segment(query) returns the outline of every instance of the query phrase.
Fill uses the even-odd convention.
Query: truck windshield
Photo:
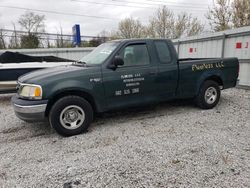
[[[96,48],[90,53],[82,58],[80,61],[80,62],[84,62],[91,65],[99,64],[103,63],[114,50],[118,45],[120,43],[116,42],[110,42],[102,44]]]

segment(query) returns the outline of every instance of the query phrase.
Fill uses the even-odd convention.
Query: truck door
[[[124,61],[124,65],[118,66],[116,70],[112,70],[108,68],[103,68],[103,82],[105,90],[107,105],[108,109],[112,109],[117,108],[145,103],[155,100],[154,91],[156,77],[157,71],[157,65],[152,65],[150,55],[148,51],[148,46],[146,42],[136,42],[134,43],[129,43],[121,48],[117,55],[121,57]]]
[[[152,43],[154,43],[156,54],[156,59],[158,66],[157,86],[156,86],[158,93],[159,100],[167,100],[172,98],[175,97],[175,93],[178,86],[178,70],[177,57],[174,57],[175,52],[174,54],[171,50],[172,50],[166,40],[156,40]]]

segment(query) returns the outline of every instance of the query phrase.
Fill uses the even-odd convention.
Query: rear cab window
[[[168,46],[166,42],[164,41],[154,41],[154,43],[156,50],[158,58],[159,59],[160,63],[165,64],[170,64],[172,59],[171,56],[171,54]]]

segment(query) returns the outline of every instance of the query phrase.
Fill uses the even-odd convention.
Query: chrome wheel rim
[[[60,114],[60,122],[63,127],[71,130],[79,128],[85,120],[85,115],[84,111],[81,107],[74,105],[70,105],[72,106],[66,106],[68,107],[64,108]]]
[[[207,104],[212,104],[216,101],[218,94],[216,88],[212,87],[210,87],[206,90],[205,95],[205,100]]]

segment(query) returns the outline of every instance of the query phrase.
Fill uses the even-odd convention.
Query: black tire
[[[218,103],[220,99],[221,91],[217,82],[210,80],[206,80],[202,85],[199,91],[198,95],[195,99],[196,105],[201,108],[204,109],[211,109],[215,107]],[[211,96],[211,98],[210,99],[208,94],[206,98],[206,93],[209,94],[208,92],[212,93]],[[216,94],[216,98],[215,96]]]
[[[49,121],[51,126],[55,129],[57,133],[63,136],[71,136],[80,134],[86,131],[91,123],[93,119],[93,110],[91,105],[84,98],[77,96],[66,96],[55,102],[55,103],[52,107],[49,114]],[[76,120],[76,127],[70,125],[74,122],[67,123],[69,122],[67,121],[71,116],[72,115]],[[72,121],[73,118],[69,120]]]

